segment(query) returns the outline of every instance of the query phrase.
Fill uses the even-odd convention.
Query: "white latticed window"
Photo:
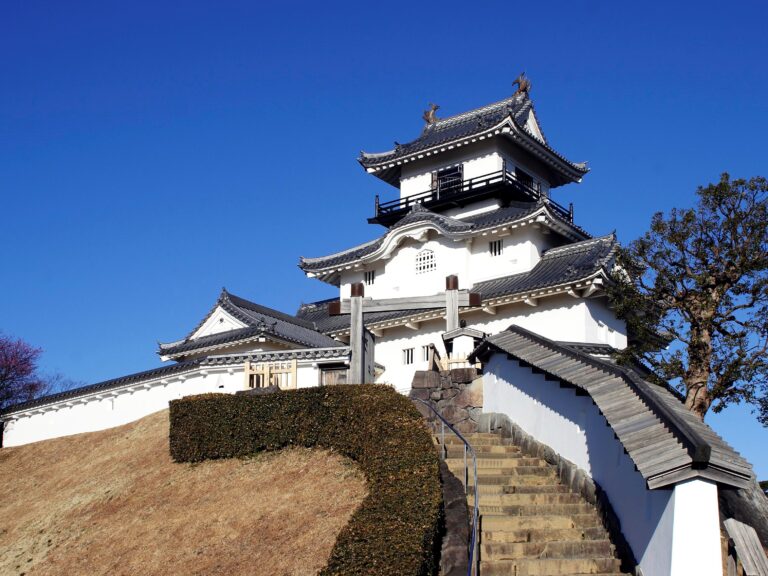
[[[416,255],[415,266],[416,274],[420,274],[430,272],[436,270],[436,262],[434,252],[431,250],[426,249],[421,251]]]
[[[366,285],[373,285],[375,280],[375,272],[376,271],[373,270],[369,271],[365,271],[364,276],[364,281]]]
[[[408,348],[402,350],[403,364],[408,365],[413,364],[414,358],[414,348]]]
[[[503,239],[498,239],[500,240],[490,241],[489,246],[490,255],[493,257],[501,256],[503,252]]]

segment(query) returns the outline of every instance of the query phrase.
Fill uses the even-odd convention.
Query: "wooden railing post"
[[[446,333],[459,328],[458,300],[458,292],[459,286],[458,277],[454,275],[446,276]]]
[[[350,375],[348,381],[351,383],[365,383],[364,339],[363,310],[364,283],[356,283],[351,285],[350,336],[350,347],[351,351],[350,368]]]

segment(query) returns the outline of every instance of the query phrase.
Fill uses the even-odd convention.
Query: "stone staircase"
[[[510,575],[515,576],[546,576],[591,574],[622,575],[614,547],[596,509],[561,483],[554,468],[541,459],[524,456],[510,440],[493,433],[474,433],[465,436],[477,453],[479,488],[475,487],[470,469],[468,504],[471,512],[476,490],[480,495],[480,531],[479,538],[480,576]],[[463,482],[464,446],[457,437],[446,437],[447,456],[446,465]]]

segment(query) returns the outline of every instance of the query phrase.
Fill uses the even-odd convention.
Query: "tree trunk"
[[[686,387],[687,391],[685,401],[685,407],[696,415],[702,420],[710,407],[711,400],[707,386],[705,377],[702,384],[700,379],[698,383],[689,385],[686,381]]]
[[[688,368],[683,379],[686,390],[685,407],[703,420],[712,402],[709,392],[708,385],[710,373],[710,363],[712,354],[711,339],[711,332],[699,326],[691,326],[691,340],[688,353]]]

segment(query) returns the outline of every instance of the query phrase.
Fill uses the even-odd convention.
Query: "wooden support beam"
[[[365,378],[364,353],[365,347],[364,338],[363,309],[364,283],[354,283],[352,287],[350,306],[350,340],[351,356],[348,383],[365,383]]]
[[[483,312],[484,312],[490,315],[496,315],[496,306],[487,305],[482,307]]]
[[[459,292],[458,288],[459,284],[458,277],[454,275],[446,276],[446,290],[445,295],[446,317],[446,332],[451,332],[459,327],[459,315],[458,311],[459,307]]]
[[[524,300],[524,303],[530,306],[534,307],[538,306],[538,299],[536,298],[529,297]]]
[[[421,323],[413,321],[409,321],[404,324],[405,327],[415,331],[419,329]]]
[[[568,295],[574,298],[580,298],[582,297],[576,290],[572,289],[568,289],[567,292]]]
[[[366,298],[361,298],[365,312],[382,312],[404,310],[413,310],[435,308],[441,308],[445,306],[445,294],[437,294],[426,296],[417,296],[377,300]],[[457,290],[458,306],[479,306],[479,295],[470,293],[466,290]],[[346,299],[339,303],[333,302],[329,305],[329,315],[348,314],[351,310],[351,301]]]

